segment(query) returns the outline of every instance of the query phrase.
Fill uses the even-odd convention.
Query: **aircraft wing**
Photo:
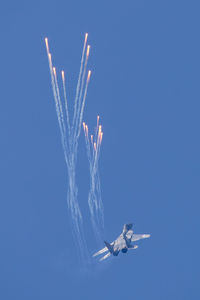
[[[148,238],[150,237],[150,234],[133,234],[131,238],[131,242],[137,241],[141,239]]]

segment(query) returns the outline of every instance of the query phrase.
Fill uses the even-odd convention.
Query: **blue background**
[[[199,135],[200,123],[199,83],[200,79],[199,1],[147,1],[143,0],[119,1],[5,1],[1,3],[0,16],[1,59],[0,86],[1,107],[0,112],[0,151],[1,157],[0,180],[0,296],[1,300],[20,299],[129,299],[196,299],[200,298],[199,273],[200,147]],[[124,223],[134,222],[135,233],[151,233],[151,238],[140,242],[137,250],[106,261],[91,272],[83,272],[77,261],[77,252],[74,245],[68,220],[67,207],[67,175],[53,99],[44,39],[48,35],[51,53],[58,70],[64,69],[66,73],[68,94],[72,104],[80,65],[80,59],[85,32],[89,33],[91,52],[89,63],[92,73],[84,116],[90,128],[94,128],[97,114],[101,117],[104,133],[100,163],[100,169],[105,216],[105,226],[104,239],[111,241],[119,234]],[[85,232],[91,255],[99,249],[92,234],[87,204],[89,184],[88,164],[83,133],[80,138],[77,171],[77,179],[79,187],[79,201],[84,217]]]

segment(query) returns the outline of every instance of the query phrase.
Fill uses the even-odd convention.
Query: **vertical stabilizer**
[[[133,225],[132,223],[128,224],[124,224],[123,229],[123,234],[125,234],[130,230],[132,229]]]
[[[105,240],[104,242],[110,253],[113,253],[113,246],[107,242]]]

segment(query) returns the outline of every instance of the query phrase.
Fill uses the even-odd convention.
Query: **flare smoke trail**
[[[80,134],[87,91],[91,73],[91,71],[89,71],[86,79],[86,74],[87,64],[89,55],[90,47],[87,43],[88,34],[86,32],[81,60],[80,72],[79,73],[74,105],[73,117],[70,123],[70,120],[66,90],[64,70],[61,72],[64,103],[62,102],[60,90],[57,79],[56,68],[52,64],[52,57],[49,50],[48,39],[45,38],[46,47],[49,65],[51,80],[57,115],[61,136],[62,145],[63,147],[65,160],[68,172],[68,191],[67,202],[69,210],[71,214],[75,240],[80,251],[82,258],[87,255],[87,248],[82,228],[83,228],[83,221],[77,197],[78,191],[76,183],[75,172],[77,157],[78,142]]]
[[[99,123],[99,116],[97,116],[97,125],[96,130],[94,135],[88,136],[88,126],[83,121],[83,130],[84,128],[86,146],[89,163],[90,177],[90,189],[88,197],[88,201],[91,217],[92,224],[95,235],[97,241],[101,241],[101,232],[104,226],[104,215],[103,204],[101,196],[100,178],[99,173],[98,164],[100,152],[101,144],[103,136],[102,127]]]

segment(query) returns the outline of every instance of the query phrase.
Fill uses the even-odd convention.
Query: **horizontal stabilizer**
[[[108,253],[99,260],[100,261],[102,261],[109,257],[111,254],[110,252]]]
[[[105,247],[104,248],[100,250],[94,254],[93,253],[93,257],[94,257],[108,251],[108,249],[109,248]]]
[[[134,245],[130,247],[127,249],[133,250],[138,248],[138,245]]]

